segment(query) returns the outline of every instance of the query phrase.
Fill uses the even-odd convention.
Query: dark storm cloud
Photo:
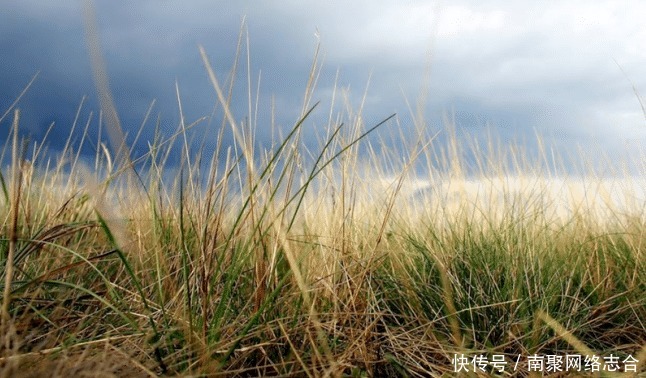
[[[80,24],[69,21],[63,12],[52,12],[47,16],[41,12],[35,12],[22,8],[16,2],[4,5],[5,10],[0,28],[0,52],[3,64],[0,73],[0,79],[3,85],[0,95],[0,105],[4,111],[16,98],[34,75],[39,72],[38,78],[19,105],[23,115],[22,128],[37,137],[41,137],[48,124],[56,120],[63,120],[68,124],[73,117],[75,109],[79,104],[83,95],[87,94],[92,88],[89,79],[86,60],[82,59],[85,51],[83,44]]]
[[[196,47],[203,44],[223,85],[233,64],[241,19],[246,16],[250,45],[252,100],[260,77],[259,137],[269,139],[271,104],[275,105],[277,123],[287,128],[299,117],[316,42],[321,41],[323,69],[313,101],[323,101],[311,122],[320,128],[326,123],[337,70],[339,74],[336,110],[344,110],[342,88],[350,88],[348,100],[354,108],[360,105],[370,77],[364,110],[365,123],[373,124],[397,111],[405,128],[412,128],[405,96],[414,108],[421,90],[428,89],[425,114],[429,128],[441,128],[445,113],[469,133],[480,134],[489,127],[510,140],[518,135],[533,136],[536,131],[555,138],[562,146],[603,142],[610,148],[621,148],[626,140],[639,147],[646,139],[646,125],[631,85],[646,93],[645,57],[641,43],[646,36],[638,16],[643,6],[637,1],[595,2],[570,1],[546,6],[531,2],[426,2],[355,1],[332,6],[323,2],[192,1],[182,2],[145,0],[118,7],[112,2],[95,2],[100,36],[115,101],[125,130],[132,138],[152,100],[156,100],[153,119],[159,114],[164,134],[174,132],[180,119],[174,86],[177,81],[187,122],[210,115],[216,100]],[[96,124],[98,108],[83,31],[80,1],[67,1],[45,4],[31,0],[4,4],[0,26],[1,87],[0,110],[6,109],[37,70],[40,77],[21,102],[23,130],[38,138],[52,121],[58,124],[49,143],[61,147],[82,97],[89,96],[81,114],[84,121],[93,110]],[[233,109],[238,121],[248,114],[246,52],[245,45],[239,67]],[[154,121],[145,129],[139,150],[145,151],[145,140],[151,136]],[[220,124],[219,120],[195,128],[202,135]],[[321,130],[309,130],[311,137]],[[624,69],[627,79],[614,61]],[[426,73],[431,73],[427,88]]]

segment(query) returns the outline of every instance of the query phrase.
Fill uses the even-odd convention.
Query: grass
[[[508,364],[507,375],[539,375],[522,362],[510,373],[518,356],[573,354],[636,358],[635,371],[646,372],[646,213],[640,179],[618,172],[614,184],[590,171],[575,175],[547,168],[545,153],[533,161],[524,158],[522,149],[489,141],[489,153],[454,136],[443,146],[419,124],[416,135],[396,140],[403,150],[390,150],[391,141],[372,138],[378,128],[399,127],[392,116],[374,125],[364,125],[360,112],[339,111],[337,120],[331,117],[317,150],[302,148],[308,121],[321,105],[311,102],[319,67],[315,56],[301,116],[287,133],[264,151],[256,147],[251,99],[246,122],[239,122],[230,109],[233,78],[222,88],[204,50],[200,51],[224,117],[210,162],[203,149],[191,154],[190,125],[182,119],[176,133],[166,138],[157,133],[147,153],[131,161],[113,156],[101,141],[70,143],[55,162],[37,144],[28,160],[26,146],[19,138],[20,111],[13,111],[11,170],[1,172],[0,218],[3,224],[0,245],[3,303],[0,365],[4,376],[25,375],[114,374],[120,376],[454,376],[454,356],[503,355]],[[96,146],[94,164],[84,161],[79,153],[84,143]],[[182,148],[181,162],[171,163],[171,149]],[[230,129],[236,144],[224,145],[224,134]],[[470,168],[466,155],[476,156]]]

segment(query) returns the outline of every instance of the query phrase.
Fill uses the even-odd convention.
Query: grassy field
[[[202,55],[224,115],[212,160],[205,161],[204,149],[191,152],[187,125],[183,120],[175,135],[156,137],[149,152],[130,162],[117,156],[99,141],[88,141],[79,130],[58,159],[52,159],[36,144],[29,156],[19,136],[20,113],[14,110],[12,138],[5,147],[0,193],[2,298],[1,371],[3,376],[110,376],[455,376],[458,370],[473,377],[496,373],[491,363],[484,371],[472,372],[483,360],[507,363],[500,376],[555,375],[548,356],[581,355],[581,372],[572,367],[566,375],[610,376],[625,369],[645,374],[646,362],[646,170],[638,177],[619,171],[597,175],[593,169],[569,174],[541,153],[528,160],[520,147],[488,141],[487,152],[454,136],[441,145],[417,117],[416,134],[401,137],[402,150],[392,150],[390,141],[371,138],[379,128],[399,129],[396,117],[371,126],[363,123],[360,112],[329,110],[331,117],[317,150],[304,149],[302,139],[312,112],[325,112],[311,101],[318,65],[314,63],[301,118],[266,150],[255,148],[255,125],[241,122],[230,112],[229,82],[222,88]],[[96,157],[90,162],[78,153],[85,145],[94,146]],[[234,134],[236,145],[223,145],[225,130]],[[170,148],[182,148],[181,161],[171,161]],[[545,357],[540,372],[530,357]]]

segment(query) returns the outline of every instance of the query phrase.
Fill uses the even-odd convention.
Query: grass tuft
[[[234,64],[232,79],[221,85],[203,48],[199,51],[224,115],[212,156],[202,148],[192,151],[191,130],[198,122],[186,125],[183,115],[177,132],[166,138],[157,131],[146,153],[125,164],[122,142],[114,154],[99,140],[91,144],[84,133],[77,146],[70,141],[55,164],[39,146],[28,163],[19,134],[19,110],[14,112],[11,171],[0,171],[2,326],[0,369],[3,375],[110,373],[121,376],[454,376],[455,356],[499,355],[520,375],[531,374],[526,363],[515,364],[518,356],[574,354],[636,358],[635,372],[646,369],[646,217],[641,178],[618,173],[609,179],[585,172],[574,175],[556,171],[541,158],[533,163],[518,145],[468,143],[457,137],[454,124],[445,125],[451,140],[446,146],[421,128],[409,141],[402,135],[389,142],[380,131],[398,126],[396,114],[368,126],[350,109],[332,117],[317,150],[305,148],[305,131],[321,105],[312,101],[320,66],[315,55],[300,115],[291,128],[264,149],[258,146],[249,78],[249,113],[240,122],[230,106],[239,56]],[[78,153],[86,143],[95,145],[94,165],[90,170]],[[222,142],[229,131],[235,139],[231,147]],[[179,148],[180,162],[170,162]],[[175,85],[181,112],[180,89]]]

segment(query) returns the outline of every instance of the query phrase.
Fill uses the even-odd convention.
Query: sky
[[[203,46],[220,81],[224,83],[233,64],[242,18],[248,31],[253,102],[258,98],[258,143],[269,143],[272,107],[277,125],[288,129],[299,117],[315,48],[320,43],[321,73],[312,100],[321,102],[307,127],[311,139],[324,124],[332,104],[333,87],[348,89],[348,104],[357,111],[365,94],[363,117],[368,127],[396,112],[400,122],[387,127],[401,127],[404,135],[414,135],[409,102],[413,108],[419,99],[424,99],[423,112],[428,130],[445,130],[446,118],[453,120],[462,137],[497,134],[502,141],[531,140],[541,134],[558,153],[566,155],[574,150],[595,151],[613,158],[639,159],[646,149],[646,115],[639,101],[646,103],[646,29],[643,25],[646,3],[638,0],[537,2],[533,1],[400,1],[360,0],[349,2],[295,1],[175,1],[145,0],[124,3],[98,0],[94,3],[100,41],[115,103],[124,129],[131,143],[153,100],[152,116],[135,147],[135,154],[145,152],[157,119],[165,136],[174,133],[179,122],[176,84],[187,123],[212,114],[216,98],[197,48]],[[36,80],[16,106],[21,109],[21,132],[35,140],[42,139],[51,123],[55,125],[47,138],[51,152],[62,150],[80,105],[79,129],[91,118],[89,136],[96,136],[98,103],[83,25],[83,2],[79,0],[48,1],[20,0],[0,4],[0,116],[4,114],[37,72]],[[232,109],[237,120],[243,120],[248,111],[246,65],[241,66]],[[219,121],[203,121],[195,129],[199,140],[212,145]],[[8,115],[0,124],[0,143],[6,139],[12,116]],[[335,109],[342,111],[345,106],[337,95]]]

